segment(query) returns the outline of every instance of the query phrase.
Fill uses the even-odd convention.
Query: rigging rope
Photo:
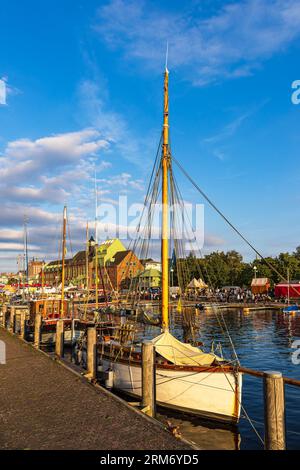
[[[262,260],[266,263],[269,268],[273,271],[285,282],[287,282],[287,279],[264,257],[249,241],[229,220],[217,207],[192,178],[178,161],[173,156],[173,160],[181,171],[195,188],[209,204],[221,217],[237,234]],[[293,286],[289,286],[293,289],[297,292]]]

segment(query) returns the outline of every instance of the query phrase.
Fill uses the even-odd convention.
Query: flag
[[[177,311],[178,313],[182,313],[182,304],[181,299],[180,297],[177,305]]]

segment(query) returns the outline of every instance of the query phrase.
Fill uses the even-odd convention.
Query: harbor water
[[[219,310],[218,315],[212,311],[199,313],[195,318],[195,338],[204,343],[204,350],[209,351],[213,340],[216,347],[219,341],[221,343],[224,357],[229,358],[233,357],[231,352],[230,341],[224,330],[226,324],[241,364],[246,367],[261,371],[272,370],[280,371],[286,377],[300,379],[300,365],[294,365],[292,361],[292,354],[296,351],[292,347],[292,342],[300,338],[300,314],[284,314],[279,310],[261,310],[244,313],[242,308],[231,310]],[[160,413],[159,418],[165,422],[170,421],[172,425],[178,426],[183,436],[191,440],[204,449],[263,449],[263,445],[253,428],[254,427],[263,440],[264,428],[263,383],[261,378],[243,375],[243,387],[242,402],[244,409],[239,425],[236,429],[231,429],[219,427],[211,423],[206,423],[197,418],[193,418],[167,412]],[[285,385],[286,409],[287,449],[300,449],[300,387]],[[180,339],[184,339],[183,314],[172,315],[172,332]],[[149,328],[145,335],[154,336],[154,328]],[[249,417],[252,425],[247,418],[246,413]]]

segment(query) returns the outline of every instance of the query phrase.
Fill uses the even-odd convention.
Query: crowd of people
[[[255,304],[260,303],[277,302],[284,303],[288,303],[288,297],[275,298],[273,290],[270,290],[266,293],[253,293],[249,288],[231,287],[224,287],[222,288],[218,288],[214,290],[210,289],[206,289],[198,292],[189,293],[187,297],[190,300],[208,300],[215,301],[221,303],[253,303]]]

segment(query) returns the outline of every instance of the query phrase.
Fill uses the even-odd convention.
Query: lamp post
[[[172,266],[170,270],[171,274],[171,287],[173,287],[173,276],[174,270]]]
[[[256,280],[257,277],[257,273],[258,269],[255,265],[253,269],[254,271],[254,276]]]

